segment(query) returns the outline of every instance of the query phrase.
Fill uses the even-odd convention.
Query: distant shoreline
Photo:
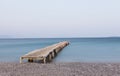
[[[84,39],[82,38],[86,39],[93,38],[93,39],[106,38],[120,38],[120,37],[64,37],[66,38],[60,37],[61,38],[55,37],[57,38],[0,38],[1,39],[74,39],[72,38],[77,39]]]

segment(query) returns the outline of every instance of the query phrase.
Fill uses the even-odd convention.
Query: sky
[[[116,36],[120,36],[120,0],[0,0],[0,37],[6,37],[25,38],[47,38],[66,37],[103,37]]]

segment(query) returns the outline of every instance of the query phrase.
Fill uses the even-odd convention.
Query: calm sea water
[[[63,49],[53,61],[56,62],[120,62],[120,38],[50,38],[52,39],[48,38],[44,39],[45,38],[40,39],[38,38],[36,39],[0,39],[0,62],[19,62],[19,57],[33,50],[48,46],[49,45],[62,41],[66,40],[70,42],[70,45]]]

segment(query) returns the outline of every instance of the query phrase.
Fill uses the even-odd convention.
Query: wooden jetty
[[[43,61],[43,63],[46,63],[51,61],[63,48],[69,44],[69,42],[65,41],[61,42],[60,42],[56,44],[54,44],[50,46],[40,49],[35,50],[31,52],[30,52],[27,54],[21,57],[20,58],[20,62],[21,64],[23,59],[27,59],[29,61],[27,62],[32,62],[38,60]]]

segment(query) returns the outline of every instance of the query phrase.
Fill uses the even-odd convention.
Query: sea
[[[107,37],[103,38],[16,38],[4,39],[0,39],[0,62],[19,62],[19,58],[24,55],[36,49],[44,48],[44,47],[63,41],[69,41],[70,43],[70,45],[69,45],[62,50],[57,56],[57,57],[53,59],[53,62],[120,62],[120,38],[115,37]]]

